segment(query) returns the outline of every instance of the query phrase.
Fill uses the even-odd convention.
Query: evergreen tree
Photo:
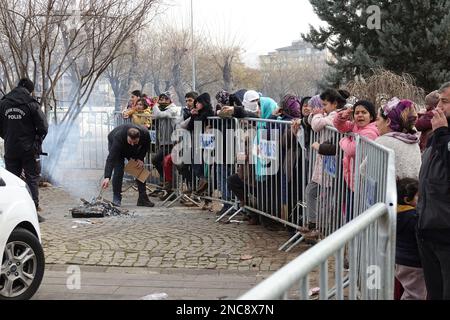
[[[429,91],[434,90],[442,83],[450,80],[450,0],[348,0],[342,1],[320,0],[310,0],[315,12],[329,26],[316,29],[311,26],[308,34],[302,36],[306,41],[310,42],[318,49],[328,48],[336,60],[330,63],[333,71],[324,78],[329,85],[337,86],[356,77],[366,77],[370,74],[370,70],[375,67],[382,67],[398,74],[409,73],[415,77],[418,85]],[[369,8],[380,8],[380,29],[374,27],[374,21],[379,17]]]

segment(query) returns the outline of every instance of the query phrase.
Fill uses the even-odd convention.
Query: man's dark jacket
[[[8,94],[4,96],[0,102],[0,137],[4,139],[5,143],[5,157],[13,159],[20,158],[29,154],[37,155],[41,153],[41,145],[48,131],[48,124],[45,116],[40,107],[40,104],[30,94],[28,90],[22,87],[17,87]]]
[[[111,178],[113,169],[115,164],[126,159],[144,160],[146,155],[149,151],[150,147],[150,140],[149,131],[144,127],[131,124],[125,124],[117,127],[108,134],[108,142],[109,154],[106,161],[104,176],[106,178]],[[129,128],[137,128],[140,132],[140,136],[139,143],[132,147],[127,140]]]
[[[423,155],[422,161],[422,165],[419,177],[419,198],[417,206],[417,212],[419,216],[418,227],[418,233],[419,237],[425,239],[442,243],[450,244],[450,129],[447,127],[442,127],[434,131],[431,142]]]

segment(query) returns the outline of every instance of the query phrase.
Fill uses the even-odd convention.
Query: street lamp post
[[[193,6],[193,0],[191,0],[191,29],[192,49],[192,90],[195,91],[196,91],[196,59],[195,54],[194,35],[194,25]]]

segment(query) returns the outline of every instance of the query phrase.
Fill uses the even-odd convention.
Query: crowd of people
[[[317,219],[318,185],[329,182],[324,178],[323,157],[335,155],[339,147],[343,152],[342,170],[346,188],[342,209],[347,221],[352,217],[352,207],[355,188],[355,158],[356,148],[355,135],[363,136],[394,151],[398,197],[396,273],[398,299],[433,299],[450,298],[450,133],[448,127],[450,115],[450,83],[446,83],[440,89],[427,94],[423,108],[410,100],[395,97],[377,109],[372,101],[362,100],[350,104],[350,92],[330,88],[313,97],[300,97],[288,94],[279,103],[253,90],[244,90],[231,94],[223,90],[216,94],[217,105],[214,109],[209,94],[186,93],[186,104],[180,111],[173,104],[169,93],[164,93],[149,102],[138,92],[134,92],[132,101],[124,113],[124,117],[131,117],[134,124],[152,127],[152,122],[161,119],[171,119],[169,124],[162,122],[155,127],[158,149],[153,154],[151,161],[163,178],[162,185],[172,189],[172,171],[176,168],[190,187],[199,195],[212,183],[220,192],[225,204],[218,215],[235,210],[232,206],[233,198],[237,199],[242,207],[248,205],[285,220],[292,207],[286,208],[288,203],[296,203],[298,199],[287,201],[288,195],[297,194],[297,199],[305,192],[306,212],[309,224],[299,229],[306,238],[318,237]],[[302,137],[305,148],[298,148],[298,144],[282,143],[290,139],[280,138],[279,152],[286,154],[296,148],[295,156],[305,158],[307,166],[312,166],[312,174],[304,190],[299,190],[298,181],[288,172],[300,174],[299,166],[291,163],[289,169],[283,164],[273,179],[266,179],[261,172],[262,160],[256,157],[250,149],[254,143],[259,143],[259,132],[254,141],[246,141],[245,161],[237,167],[226,161],[215,166],[215,181],[211,181],[210,168],[203,163],[174,165],[174,147],[182,142],[172,140],[171,135],[177,127],[193,132],[195,122],[201,123],[201,131],[205,133],[209,129],[236,129],[233,121],[212,122],[207,119],[214,116],[225,118],[247,118],[289,121],[292,125],[287,128],[280,126],[280,137]],[[313,134],[323,131],[328,125],[343,133],[351,133],[340,140],[338,145],[323,141],[313,141]],[[224,138],[216,147],[222,158],[230,158],[227,135],[223,134]],[[274,187],[279,188],[279,201],[263,200],[264,192]],[[257,130],[268,128],[268,123],[258,121],[255,125]],[[248,214],[249,223],[257,223],[256,215]],[[316,153],[315,162],[309,163],[311,153]]]
[[[330,88],[313,97],[298,97],[288,93],[279,103],[253,90],[243,90],[233,93],[222,90],[215,95],[217,103],[214,108],[209,93],[188,92],[185,96],[185,107],[176,107],[168,91],[155,98],[150,98],[137,91],[132,92],[130,102],[123,111],[122,117],[131,121],[117,127],[108,136],[109,153],[106,163],[102,188],[108,188],[112,179],[114,205],[120,206],[122,199],[122,182],[126,159],[134,159],[140,169],[146,165],[146,157],[159,174],[161,187],[149,196],[159,196],[158,190],[165,190],[162,200],[166,199],[176,186],[172,173],[178,172],[192,193],[201,196],[209,186],[219,190],[225,206],[216,214],[220,215],[237,209],[232,205],[237,198],[241,207],[249,206],[277,217],[279,221],[287,221],[292,205],[304,198],[307,202],[305,212],[309,224],[299,229],[307,237],[318,237],[317,208],[319,185],[328,183],[324,176],[324,158],[342,150],[344,157],[340,164],[345,182],[345,196],[341,198],[343,215],[348,221],[352,215],[352,199],[355,191],[355,158],[356,148],[355,135],[360,135],[394,151],[398,205],[397,210],[396,273],[398,299],[450,299],[450,81],[426,96],[423,109],[411,100],[394,97],[377,110],[373,101],[361,100],[350,104],[350,92]],[[39,204],[38,184],[40,147],[49,127],[38,103],[32,96],[34,85],[29,79],[22,79],[16,88],[0,100],[0,136],[5,142],[5,168],[18,176],[24,174],[37,208]],[[238,166],[233,162],[239,157],[229,146],[234,144],[226,133],[216,146],[216,153],[223,161],[214,165],[214,169],[202,160],[195,162],[199,148],[193,144],[191,150],[180,148],[188,143],[181,137],[173,134],[178,128],[193,133],[198,129],[202,134],[212,129],[223,132],[228,129],[238,129],[234,118],[247,119],[241,123],[254,127],[256,134],[253,138],[244,137],[245,153]],[[253,146],[262,143],[263,131],[278,129],[278,154],[285,155],[278,171],[270,179],[263,170],[267,163],[254,153]],[[340,133],[351,133],[336,143],[325,141],[314,141],[315,134],[324,130],[327,126],[336,128]],[[138,182],[139,199],[137,206],[154,207],[147,193],[146,183]],[[312,169],[304,190],[298,184],[298,176],[303,173],[299,165],[301,159]],[[188,154],[188,162],[179,161],[180,150]],[[257,223],[255,216],[248,214],[249,223]],[[210,121],[214,115],[229,121]],[[314,162],[309,163],[312,154],[317,155]],[[276,196],[270,189],[277,188]],[[292,160],[293,153],[298,159]]]

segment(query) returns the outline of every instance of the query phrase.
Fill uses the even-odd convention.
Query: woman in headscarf
[[[379,110],[376,124],[381,136],[374,141],[395,151],[395,156],[396,176],[397,180],[405,178],[409,178],[418,179],[421,163],[421,154],[419,144],[419,136],[415,127],[418,116],[413,102],[409,100],[400,100],[397,98],[393,98]]]

